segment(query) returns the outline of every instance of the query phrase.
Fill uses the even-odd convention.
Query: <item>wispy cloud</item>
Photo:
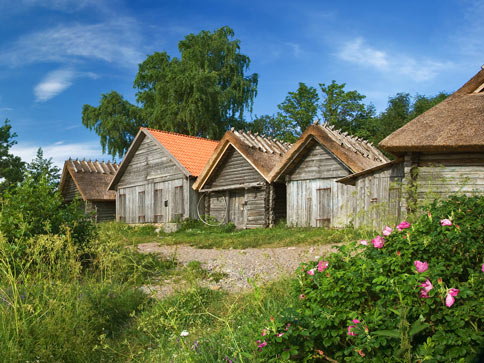
[[[443,70],[451,66],[453,63],[440,61],[429,59],[418,59],[409,55],[393,53],[373,47],[367,44],[363,38],[359,37],[345,43],[338,51],[337,56],[342,60],[362,66],[372,68],[380,72],[403,75],[412,79],[417,82],[430,80],[435,77]]]
[[[30,10],[32,8],[39,7],[51,10],[64,12],[67,13],[73,13],[86,8],[91,7],[99,9],[104,9],[106,6],[105,2],[100,0],[19,0],[15,1],[7,0],[0,0],[0,8],[4,11],[8,10],[16,12],[22,12]]]
[[[29,64],[46,62],[69,63],[81,60],[100,60],[130,68],[137,65],[144,58],[143,53],[140,49],[142,42],[138,29],[138,25],[134,19],[125,17],[99,24],[84,24],[62,25],[42,31],[29,34],[20,38],[8,48],[3,50],[0,64],[5,64],[14,67]]]
[[[48,73],[44,79],[40,83],[35,86],[34,91],[36,101],[40,102],[44,102],[54,97],[69,87],[70,87],[74,78],[75,74],[72,70],[62,69]]]
[[[65,143],[61,141],[41,146],[44,152],[44,157],[48,158],[52,158],[54,164],[62,168],[64,161],[68,159],[69,157],[83,159],[100,159],[111,160],[111,157],[102,154],[101,146],[96,142]],[[23,161],[30,162],[34,159],[39,146],[32,145],[32,144],[20,142],[12,147],[11,152],[15,155],[21,157]]]
[[[0,107],[0,112],[14,111],[13,110],[13,108],[5,107]]]

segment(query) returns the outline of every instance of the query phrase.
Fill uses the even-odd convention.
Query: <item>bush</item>
[[[317,265],[313,263],[303,264],[298,271],[294,292],[300,299],[300,303],[269,323],[265,336],[259,337],[258,348],[263,358],[269,361],[288,360],[332,360],[358,362],[368,360],[376,362],[400,361],[404,362],[425,361],[441,362],[456,361],[470,361],[478,353],[484,342],[482,327],[484,323],[484,197],[455,196],[445,201],[435,201],[426,213],[412,225],[401,224],[400,228],[388,229],[382,240],[377,237],[370,243],[354,243],[341,247],[339,251]]]
[[[95,226],[88,215],[85,215],[80,206],[80,201],[64,204],[62,198],[53,185],[49,184],[45,178],[36,181],[28,175],[23,182],[5,193],[0,200],[0,231],[12,245],[20,258],[26,247],[24,241],[37,235],[48,234],[64,234],[69,233],[77,247],[84,248],[94,234]]]

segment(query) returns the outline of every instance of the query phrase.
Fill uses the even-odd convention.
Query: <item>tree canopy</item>
[[[2,192],[11,185],[13,185],[23,180],[25,163],[21,159],[21,158],[10,153],[10,148],[17,143],[14,139],[17,135],[16,133],[12,132],[10,122],[7,118],[2,126],[0,126],[0,192]]]
[[[191,135],[218,138],[231,126],[243,127],[245,110],[252,111],[253,100],[257,92],[258,74],[246,75],[250,64],[250,58],[240,52],[240,41],[234,38],[234,31],[228,27],[223,27],[212,32],[203,30],[198,34],[189,34],[179,44],[180,57],[171,57],[165,52],[155,52],[139,65],[138,73],[134,81],[134,87],[137,91],[136,98],[138,105],[133,105],[114,91],[102,95],[99,107],[84,105],[82,121],[85,126],[94,131],[100,136],[103,150],[114,156],[124,154],[140,126],[144,126]]]
[[[42,148],[38,148],[35,158],[31,162],[26,165],[26,170],[34,182],[40,182],[41,178],[45,178],[47,184],[57,187],[58,186],[61,174],[60,175],[61,170],[57,166],[53,164],[52,158],[44,158],[44,154]]]

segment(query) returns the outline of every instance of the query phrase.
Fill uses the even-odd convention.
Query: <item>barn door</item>
[[[247,215],[245,199],[245,190],[233,190],[229,192],[228,203],[228,221],[234,223],[237,228],[246,228],[247,224]]]
[[[318,216],[316,220],[316,226],[321,227],[329,228],[331,225],[332,200],[331,197],[331,188],[321,188],[317,190],[318,206]]]

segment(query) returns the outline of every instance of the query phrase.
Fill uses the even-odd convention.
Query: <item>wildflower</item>
[[[328,268],[329,264],[329,262],[327,261],[319,261],[318,266],[318,270],[319,272],[323,272],[324,269]]]
[[[324,352],[321,350],[316,350],[316,351],[320,356],[324,356]]]
[[[417,272],[421,273],[427,270],[428,269],[428,265],[427,261],[423,262],[417,260],[413,262],[417,270]]]
[[[452,288],[448,290],[448,291],[445,302],[446,306],[450,308],[454,303],[455,301],[455,297],[458,295],[459,291],[458,289]]]
[[[482,270],[484,273],[484,262],[482,265]]]
[[[351,329],[356,327],[356,324],[360,323],[361,322],[357,319],[353,319],[352,321],[355,325],[350,325],[348,326],[347,331],[348,335],[353,336],[357,335],[355,333],[351,331]]]
[[[385,240],[384,239],[384,238],[378,235],[378,236],[371,241],[371,242],[375,248],[379,248],[377,249],[383,248]]]
[[[365,357],[365,354],[361,348],[359,351],[356,352],[362,357]]]
[[[433,289],[433,286],[429,279],[426,279],[426,282],[421,284],[420,287],[422,287],[420,294],[420,297],[423,298],[429,298],[428,294],[431,289]]]
[[[304,294],[300,294],[299,297],[300,300],[303,300],[305,298]]]
[[[451,226],[452,224],[452,222],[448,219],[443,219],[440,222],[442,227],[443,226]]]
[[[291,325],[289,322],[286,326],[286,328],[284,329],[286,332]]]
[[[438,283],[441,284],[442,284],[442,278],[438,278]]]
[[[284,333],[281,333],[277,334],[277,337],[281,337],[285,334]]]
[[[362,245],[367,246],[368,244],[367,240],[361,240],[360,243]]]
[[[393,229],[391,227],[387,226],[385,226],[385,227],[382,232],[382,233],[384,236],[388,236],[392,233]]]
[[[403,231],[401,230],[406,229],[410,227],[411,225],[410,223],[406,221],[403,221],[396,227],[398,231]]]
[[[189,332],[185,330],[183,330],[180,334],[181,337],[185,337],[189,335]]]
[[[401,257],[399,256],[401,256],[401,252],[399,251],[397,251],[397,256]]]
[[[265,329],[263,329],[261,335],[263,336],[267,335],[267,330]]]
[[[308,270],[307,273],[308,274],[312,276],[314,275],[314,273],[315,269],[310,269],[312,270]]]
[[[264,347],[268,344],[266,343],[268,342],[264,341],[258,345],[259,352],[261,352],[263,348]]]
[[[271,322],[274,322],[274,318],[272,315],[270,318]]]
[[[197,350],[198,348],[198,341],[196,341],[198,340],[194,341],[192,348],[193,350]]]

